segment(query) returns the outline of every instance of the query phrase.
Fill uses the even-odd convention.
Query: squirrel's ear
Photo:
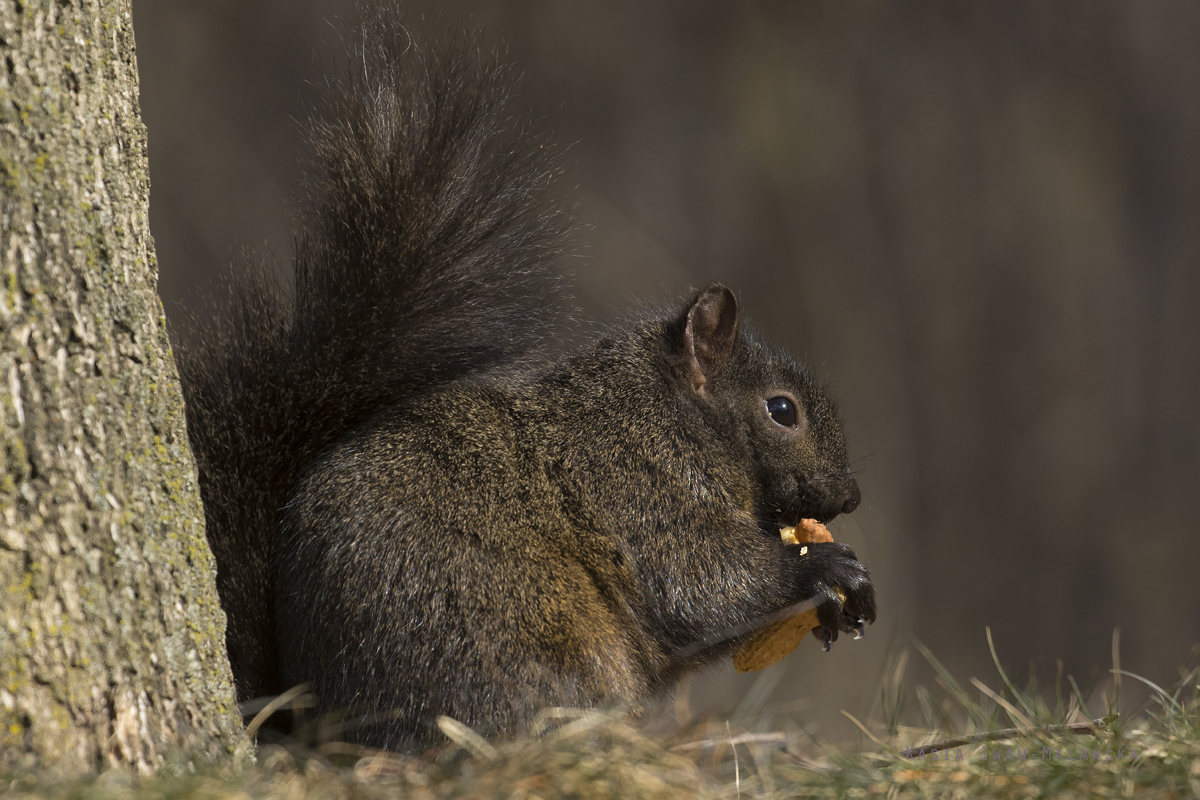
[[[731,290],[722,284],[714,282],[700,294],[688,310],[685,331],[686,350],[694,390],[702,394],[708,377],[718,370],[730,353],[738,331],[738,312],[736,300]]]

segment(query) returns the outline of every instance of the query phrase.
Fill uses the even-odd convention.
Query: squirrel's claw
[[[838,627],[842,632],[853,633],[855,640],[862,639],[865,635],[865,631],[866,619],[861,616],[855,616],[843,608],[842,612],[838,619]]]

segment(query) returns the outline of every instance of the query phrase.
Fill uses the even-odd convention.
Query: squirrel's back
[[[255,265],[235,282],[232,309],[180,352],[180,364],[209,537],[218,565],[218,588],[228,616],[227,640],[240,700],[284,691],[275,660],[271,550],[280,512],[301,470],[317,455],[386,406],[521,358],[540,340],[545,324],[556,317],[560,280],[548,264],[559,251],[567,226],[566,216],[543,198],[555,171],[545,148],[527,134],[528,125],[510,110],[511,76],[474,46],[460,42],[451,55],[421,53],[391,12],[384,12],[365,29],[349,59],[350,77],[331,83],[307,132],[314,154],[305,205],[298,210],[292,247],[294,278],[291,283],[269,264]]]

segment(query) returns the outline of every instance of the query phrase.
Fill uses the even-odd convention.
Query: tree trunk
[[[116,764],[152,771],[171,753],[218,759],[246,751],[224,646],[225,618],[219,606],[177,378],[155,289],[156,263],[147,224],[148,184],[145,130],[140,120],[130,0],[0,0],[0,351],[0,769],[28,767],[76,772]]]

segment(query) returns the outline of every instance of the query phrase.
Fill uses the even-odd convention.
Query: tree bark
[[[225,620],[215,591],[215,566],[206,540],[178,381],[155,288],[157,269],[147,222],[148,184],[145,130],[141,122],[130,0],[0,0],[0,382],[0,770],[27,767],[73,772],[117,764],[151,772],[172,754],[219,759],[246,752],[224,645]]]

